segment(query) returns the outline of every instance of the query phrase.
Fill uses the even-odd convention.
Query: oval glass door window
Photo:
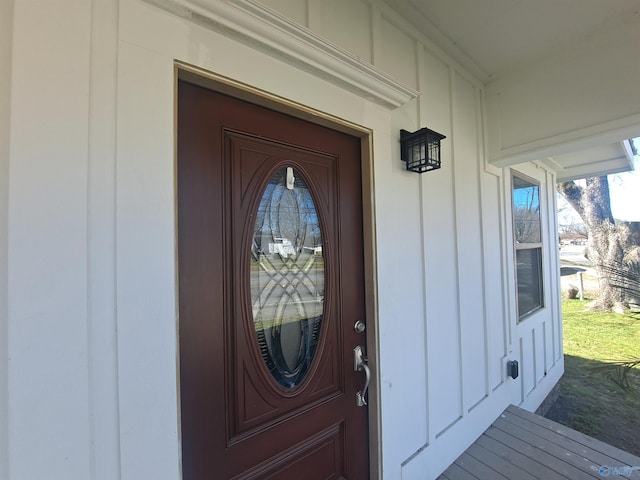
[[[317,210],[310,191],[304,181],[288,166],[275,173],[264,191],[258,207],[251,251],[250,278],[253,319],[262,357],[272,375],[279,384],[288,388],[294,388],[302,382],[313,360],[319,338],[323,316],[324,287],[324,268],[322,236]]]

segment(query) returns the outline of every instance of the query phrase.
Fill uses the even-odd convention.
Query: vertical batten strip
[[[524,357],[523,341],[523,337],[519,336],[517,340],[519,344],[518,359],[520,366],[520,377],[519,385],[520,389],[519,394],[519,404],[521,404],[525,401],[526,397],[525,388],[525,378],[526,372],[525,367],[526,365]]]
[[[93,0],[91,20],[92,27],[90,73],[88,173],[88,267],[87,272],[88,294],[87,316],[89,355],[89,403],[91,438],[92,438],[90,455],[92,480],[120,479],[119,409],[118,402],[116,298],[115,285],[116,281],[115,262],[116,200],[115,196],[117,59],[118,33],[118,1]]]
[[[311,9],[312,11],[311,2],[314,0],[306,0],[305,3],[305,16],[306,24],[305,26],[310,29],[311,29],[311,23],[312,25],[311,16]]]
[[[429,383],[429,370],[428,357],[429,353],[427,333],[428,329],[427,307],[428,269],[426,254],[426,249],[427,225],[425,221],[425,206],[426,196],[425,177],[420,175],[419,187],[420,209],[420,229],[422,280],[422,314],[424,326],[423,330],[424,338],[424,387],[426,403],[425,408],[425,424],[424,429],[425,443],[422,448],[426,448],[430,441],[430,426]],[[415,52],[416,54],[416,84],[420,94],[417,99],[416,103],[417,111],[417,122],[418,126],[422,126],[422,110],[424,106],[424,91],[422,84],[425,70],[424,53],[423,46],[416,40]]]
[[[486,285],[488,281],[485,248],[485,231],[484,227],[485,223],[483,188],[483,170],[484,158],[482,152],[484,151],[483,144],[483,136],[481,102],[480,97],[481,94],[479,88],[472,86],[475,94],[476,128],[476,161],[478,165],[477,185],[480,222],[479,221],[480,230],[479,234],[481,243],[480,247],[481,257],[480,265],[483,282],[481,287],[482,303],[482,316],[484,339],[484,354],[485,398],[490,394],[490,354],[493,346],[488,324],[488,313],[487,292]]]
[[[0,478],[10,478],[8,420],[9,416],[8,403],[8,376],[9,372],[8,361],[8,297],[7,293],[8,279],[8,255],[9,167],[10,139],[11,71],[13,36],[13,1],[0,1]]]
[[[371,46],[372,54],[372,64],[375,66],[379,66],[382,53],[382,16],[377,4],[372,4],[371,9],[371,16],[370,23],[371,21],[372,48]]]
[[[538,346],[539,342],[538,339],[539,335],[538,331],[540,327],[539,325],[531,329],[531,339],[532,357],[531,361],[532,373],[532,387],[529,393],[533,392],[536,388],[538,384],[539,379],[538,372],[539,355]]]
[[[310,0],[308,0],[306,4],[307,8],[307,28],[312,31],[317,33],[322,31],[322,2]]]
[[[509,209],[507,209],[505,195],[503,186],[504,178],[509,176],[503,168],[502,176],[498,178],[498,201],[500,209],[499,213],[500,217],[500,252],[504,252],[500,257],[501,287],[502,301],[501,305],[503,318],[504,352],[505,357],[509,355],[509,348],[512,343],[512,331],[510,318],[511,304],[511,299],[509,293],[509,281],[508,262],[505,258],[509,251],[507,248],[508,243],[507,234],[508,228],[507,221]]]
[[[561,295],[551,298],[555,298],[554,304],[550,306],[552,310],[552,314],[551,318],[552,324],[551,328],[553,360],[554,366],[562,357],[563,353]],[[556,175],[551,172],[547,172],[547,182],[550,186],[548,196],[550,226],[549,231],[549,249],[553,244],[555,247],[558,236],[557,201],[555,188],[556,182]],[[553,260],[551,267],[551,271],[560,273],[559,254],[550,256]],[[559,275],[552,275],[552,291],[561,292]]]
[[[452,172],[452,191],[454,218],[454,230],[453,235],[456,248],[456,253],[455,264],[457,300],[455,313],[458,343],[457,343],[459,368],[458,375],[460,396],[458,399],[459,418],[465,415],[464,409],[466,392],[464,386],[464,360],[463,355],[462,332],[461,304],[462,300],[461,290],[460,251],[461,247],[459,233],[459,205],[457,187],[456,189],[458,167],[456,156],[456,109],[457,105],[456,84],[456,70],[453,66],[449,66],[449,77],[450,109],[451,115],[450,119]]]
[[[479,150],[482,157],[481,161],[483,166],[479,173],[486,179],[492,178],[493,192],[498,210],[489,210],[498,220],[498,231],[496,236],[499,242],[498,252],[505,252],[505,210],[503,204],[504,198],[501,183],[504,171],[488,163],[489,153],[489,133],[486,127],[488,118],[487,105],[485,99],[485,93],[483,87],[478,87],[479,93],[478,105],[479,115],[478,121],[480,130],[481,144]],[[498,264],[493,267],[499,272],[500,284],[498,290],[501,296],[500,301],[501,318],[499,323],[492,318],[490,313],[488,293],[485,287],[485,295],[487,324],[501,329],[502,340],[501,344],[497,344],[493,335],[488,332],[490,341],[488,362],[498,362],[498,375],[495,381],[489,378],[489,391],[493,391],[501,385],[504,380],[504,374],[502,370],[503,360],[508,356],[508,309],[504,302],[507,297],[505,280],[506,274],[505,255],[499,255]],[[490,193],[486,191],[486,186],[481,189],[483,212],[487,205]],[[484,263],[485,271],[485,282],[491,282],[487,266],[487,254],[485,253]],[[486,233],[488,228],[485,214],[484,213],[483,228]],[[483,251],[487,252],[489,247],[486,243]]]
[[[505,263],[506,292],[505,290],[506,321],[508,328],[508,354],[512,356],[514,347],[518,339],[516,296],[517,291],[515,275],[515,252],[513,234],[513,214],[511,184],[512,182],[511,177],[512,173],[510,169],[506,169],[503,177],[502,188],[504,199],[503,204],[505,208],[505,254],[508,259]],[[520,360],[521,369],[524,368],[521,357]],[[521,343],[518,346],[521,352]]]

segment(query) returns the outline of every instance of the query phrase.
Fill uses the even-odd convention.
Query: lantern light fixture
[[[422,173],[440,168],[441,166],[441,141],[447,137],[425,127],[412,133],[405,130],[400,130],[401,155],[401,159],[406,162],[406,169],[418,173]]]

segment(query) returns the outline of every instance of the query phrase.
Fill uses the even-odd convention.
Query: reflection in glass
[[[315,354],[323,315],[324,289],[324,269],[322,235],[317,212],[311,193],[302,179],[295,175],[292,168],[283,168],[274,174],[264,191],[258,207],[251,251],[250,274],[252,310],[256,332],[262,356],[271,374],[282,386],[293,388],[304,379]]]
[[[517,280],[518,308],[518,314],[519,318],[541,307],[543,302],[542,295],[542,257],[540,248],[516,250]]]
[[[542,241],[540,203],[539,190],[539,185],[515,175],[512,178],[512,202],[516,264],[517,300],[518,317],[520,321],[527,315],[543,307]]]
[[[541,243],[540,216],[539,186],[531,183],[521,178],[513,176],[513,203],[514,231],[516,243]]]

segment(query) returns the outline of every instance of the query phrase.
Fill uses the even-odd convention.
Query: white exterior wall
[[[509,172],[488,165],[483,87],[477,81],[381,4],[368,2],[272,0],[263,2],[421,93],[394,111],[317,74],[315,68],[279,59],[229,32],[218,32],[203,20],[196,22],[184,18],[185,11],[166,1],[163,8],[141,0],[61,0],[57,2],[14,0],[12,89],[0,82],[0,99],[11,94],[10,190],[6,221],[10,262],[0,281],[8,277],[8,337],[8,388],[0,385],[0,407],[9,402],[8,431],[12,444],[0,450],[10,457],[8,478],[178,479],[180,470],[176,341],[174,187],[174,60],[186,62],[372,130],[377,257],[378,381],[373,393],[380,408],[381,470],[385,480],[435,477],[469,445],[510,402],[535,408],[562,372],[559,310],[552,295],[556,265],[553,188],[545,189],[548,309],[516,327],[511,237]],[[416,129],[425,125],[447,136],[443,144],[443,168],[423,175],[406,172],[399,158],[399,129]],[[506,360],[519,359],[522,373],[517,382],[505,377]],[[534,165],[528,174],[552,187],[553,175]],[[227,2],[210,2],[226,14],[248,17]],[[0,135],[9,131],[1,116]]]
[[[89,402],[87,306],[89,285],[87,281],[87,163],[89,90],[90,4],[80,1],[64,0],[53,5],[47,2],[16,1],[14,6],[9,179],[8,238],[8,406],[9,462],[10,478],[89,478],[91,436]]]
[[[0,478],[9,478],[8,431],[8,309],[7,305],[8,253],[8,209],[9,165],[10,111],[11,93],[13,0],[0,2]]]

